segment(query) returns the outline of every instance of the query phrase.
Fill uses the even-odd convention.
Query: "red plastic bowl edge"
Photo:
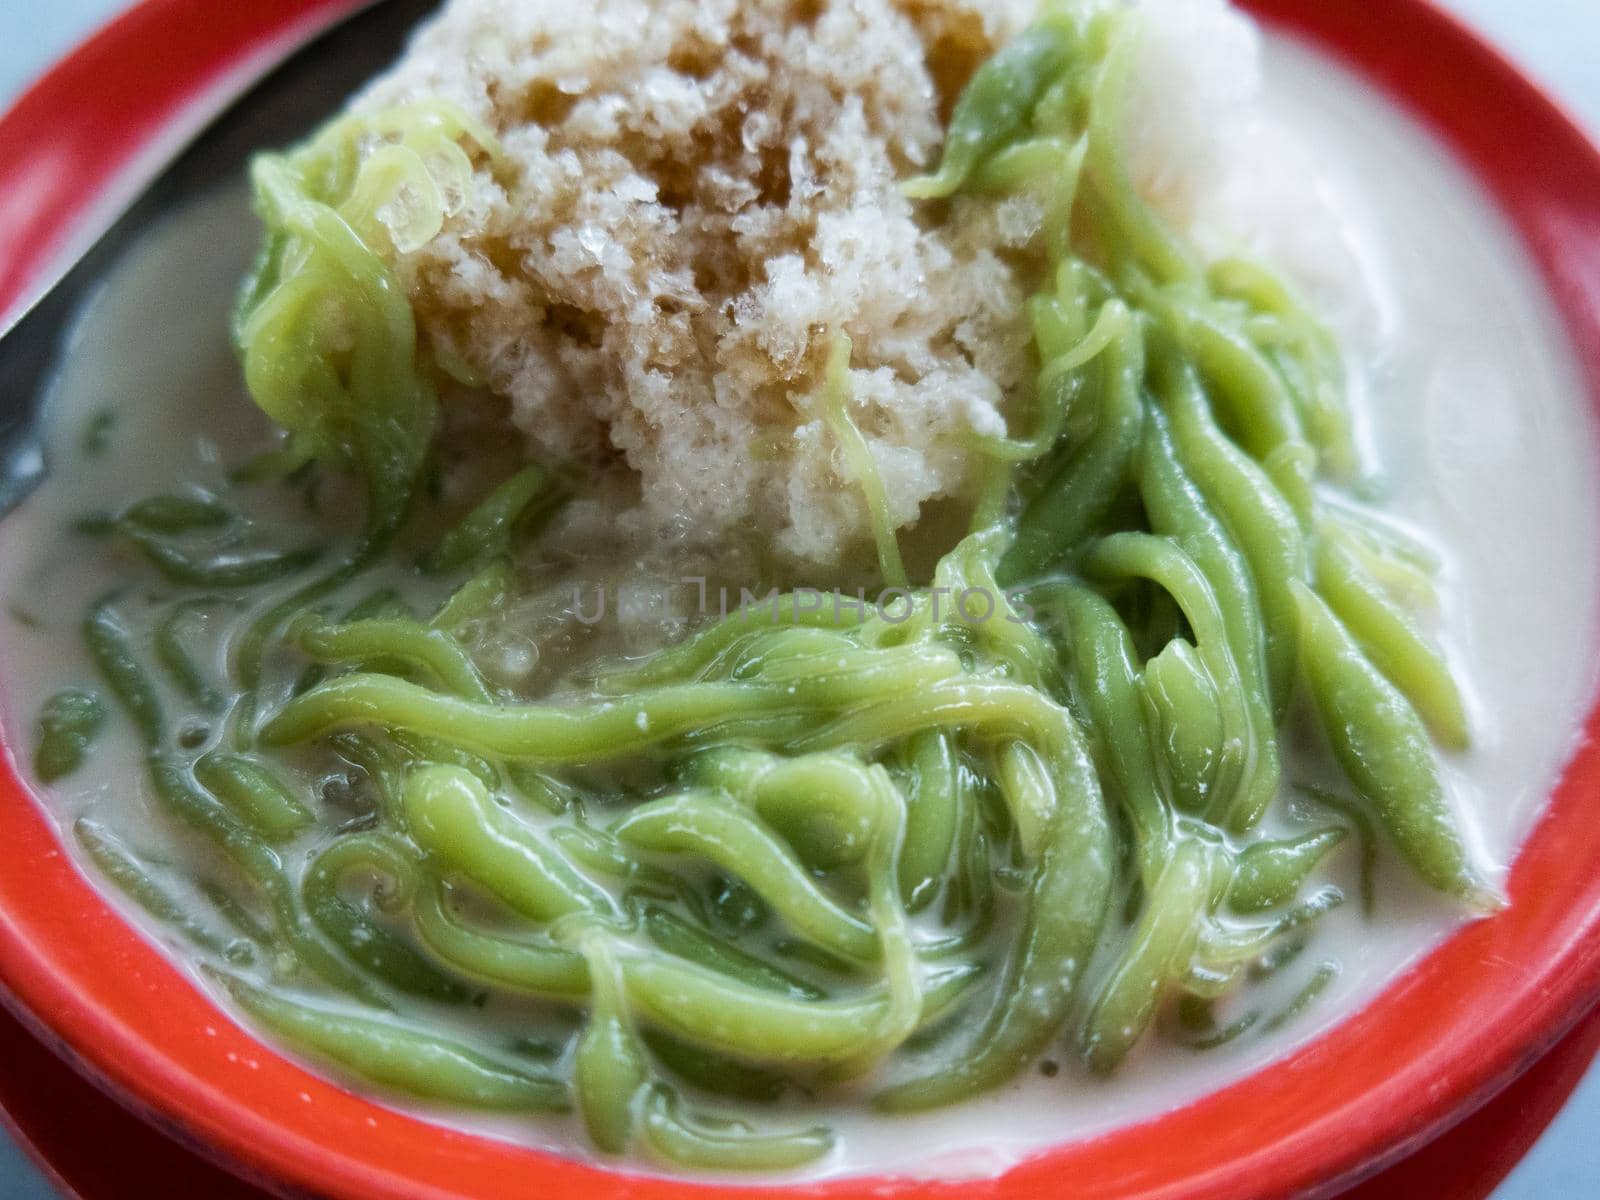
[[[24,92],[0,120],[0,161],[6,171],[0,206],[0,328],[84,248],[83,234],[105,224],[141,193],[173,151],[198,133],[290,48],[305,43],[339,17],[371,4],[374,0],[252,0],[245,4],[197,4],[189,0],[144,0],[103,27]],[[94,97],[116,96],[114,118]]]
[[[1084,1194],[1233,1199],[1329,1194],[1397,1157],[1475,1107],[1553,1044],[1600,991],[1600,839],[1587,815],[1600,783],[1600,709],[1586,720],[1583,741],[1512,876],[1510,911],[1462,931],[1365,1011],[1270,1069],[1172,1115],[1043,1154],[994,1181],[855,1180],[788,1188],[718,1188],[722,1195],[992,1197],[996,1200],[1057,1194],[1064,1179]],[[0,837],[9,849],[0,877],[0,975],[36,1026],[72,1050],[87,1068],[200,1145],[295,1185],[349,1198],[572,1194],[673,1200],[708,1194],[704,1186],[621,1174],[424,1125],[357,1099],[276,1056],[219,1013],[182,974],[119,919],[62,855],[52,827],[13,774],[0,780]],[[99,206],[137,175],[139,157],[159,140],[196,127],[251,65],[339,12],[360,7],[354,0],[269,0],[235,7],[204,0],[147,0],[61,63],[0,122],[0,312],[13,307]],[[1493,194],[1543,272],[1600,408],[1600,154],[1557,107],[1465,28],[1421,0],[1389,0],[1379,20],[1364,0],[1246,0],[1246,8],[1342,57],[1439,134]],[[1465,998],[1451,982],[1477,973],[1498,981]],[[110,125],[97,97],[119,96],[118,124]]]

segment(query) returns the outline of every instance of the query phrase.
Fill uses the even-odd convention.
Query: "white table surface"
[[[1600,130],[1600,0],[1439,0],[1488,33],[1536,78],[1547,84],[1591,129]],[[1600,1196],[1600,1068],[1595,1069],[1534,1149],[1497,1192],[1494,1200],[1573,1200]],[[0,0],[0,106],[4,105],[36,74],[124,4],[126,0]],[[57,1200],[54,1192],[0,1133],[0,1200]],[[1373,0],[1375,10],[1381,10],[1383,0]]]

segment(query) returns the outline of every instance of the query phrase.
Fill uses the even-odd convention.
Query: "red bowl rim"
[[[703,1200],[709,1195],[857,1200],[1012,1200],[1057,1194],[1065,1178],[1079,1195],[1215,1200],[1329,1195],[1388,1164],[1473,1110],[1549,1048],[1600,995],[1600,827],[1586,809],[1600,789],[1600,705],[1584,718],[1581,742],[1511,873],[1507,911],[1459,931],[1351,1019],[1272,1066],[1174,1113],[1041,1153],[995,1179],[950,1181],[873,1177],[774,1187],[719,1187],[622,1173],[433,1126],[361,1099],[289,1062],[245,1032],[104,901],[63,852],[54,828],[9,763],[0,783],[0,978],[17,1013],[86,1072],[197,1149],[282,1186],[350,1200],[440,1200],[488,1195]],[[97,213],[129,196],[153,150],[200,128],[261,61],[364,0],[263,0],[231,6],[208,0],[145,0],[72,53],[0,119],[0,313],[15,310]],[[1600,154],[1558,106],[1462,24],[1420,0],[1244,0],[1257,17],[1340,58],[1433,131],[1490,193],[1542,274],[1600,411]]]

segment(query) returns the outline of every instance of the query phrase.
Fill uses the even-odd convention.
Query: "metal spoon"
[[[69,269],[0,334],[0,514],[10,510],[38,484],[45,472],[39,432],[41,410],[65,335],[74,316],[104,274],[153,223],[222,184],[239,180],[254,152],[287,144],[303,137],[332,115],[356,87],[398,57],[411,30],[438,5],[439,0],[385,0],[346,18],[280,62],[264,68],[263,77],[159,171],[152,184],[117,217]]]

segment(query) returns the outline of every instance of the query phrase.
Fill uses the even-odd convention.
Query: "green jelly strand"
[[[904,193],[914,199],[937,199],[952,196],[984,160],[1021,133],[1035,103],[1069,60],[1075,32],[1069,12],[1055,9],[1004,46],[980,67],[959,97],[948,128],[940,166],[933,175],[911,179],[901,186]]]
[[[238,1006],[264,1027],[322,1061],[374,1083],[416,1098],[482,1109],[516,1112],[562,1112],[571,1106],[565,1085],[552,1077],[537,1074],[403,1022],[385,1017],[358,1016],[324,1004],[292,1001],[227,976],[219,977]]]
[[[51,696],[42,707],[38,718],[39,736],[33,760],[35,774],[41,782],[49,784],[74,773],[83,765],[89,749],[104,727],[106,714],[104,704],[96,694],[82,689],[66,689]]]
[[[1412,705],[1373,665],[1332,611],[1310,588],[1302,584],[1294,590],[1300,607],[1306,679],[1335,756],[1400,854],[1429,886],[1483,908],[1497,908],[1501,902],[1481,882],[1446,796],[1425,728]]]

